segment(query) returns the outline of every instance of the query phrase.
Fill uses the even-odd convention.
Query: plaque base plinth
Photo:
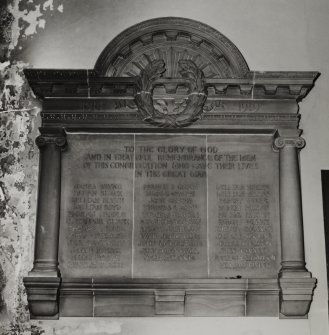
[[[44,320],[58,319],[59,315],[58,310],[58,295],[61,279],[57,277],[30,277],[30,276],[23,279],[25,287],[27,291],[27,296],[31,319],[46,319]]]
[[[296,272],[290,271],[288,272],[282,272],[279,279],[280,291],[280,313],[279,317],[283,319],[290,318],[307,318],[313,296],[313,292],[316,286],[317,280],[316,278],[312,278],[311,273],[306,271],[298,271]]]
[[[67,278],[62,281],[60,290],[59,305],[59,317],[84,316],[100,317],[121,316],[253,316],[257,315],[268,316],[279,316],[279,287],[278,280],[274,278],[241,279],[132,279],[123,281],[108,279]]]
[[[315,278],[303,276],[290,278],[281,275],[279,279],[262,278],[244,279],[184,279],[180,280],[168,279],[135,279],[120,281],[109,279],[81,278],[67,279],[44,277],[25,277],[24,282],[27,292],[29,307],[32,319],[57,319],[61,317],[67,317],[82,316],[86,317],[135,316],[254,316],[278,316],[282,318],[307,318],[316,282]]]

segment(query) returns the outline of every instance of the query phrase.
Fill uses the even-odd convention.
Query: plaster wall
[[[329,114],[327,108],[329,104],[329,45],[328,32],[329,2],[325,0],[181,0],[69,0],[13,0],[0,14],[7,19],[3,29],[0,69],[1,88],[0,159],[0,291],[0,335],[30,334],[35,335],[89,335],[130,334],[139,335],[186,334],[275,335],[319,335],[328,334],[328,301],[321,186],[321,169],[329,169]],[[306,257],[307,267],[319,281],[317,287],[308,320],[281,320],[273,318],[109,318],[98,319],[64,318],[58,321],[29,321],[26,297],[22,283],[22,279],[32,267],[35,223],[38,159],[38,150],[34,143],[40,121],[40,103],[33,98],[22,72],[24,67],[45,68],[93,68],[98,56],[108,42],[125,29],[138,22],[161,16],[176,16],[190,18],[208,24],[232,40],[244,56],[251,70],[269,71],[274,70],[318,71],[322,73],[310,95],[301,104],[301,124],[307,144],[301,152],[301,175]]]

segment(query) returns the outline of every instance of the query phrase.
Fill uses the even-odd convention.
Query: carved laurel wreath
[[[135,101],[139,112],[144,121],[156,126],[166,128],[175,128],[188,126],[200,118],[203,111],[203,107],[207,98],[204,83],[204,74],[192,60],[181,60],[178,62],[179,72],[183,78],[189,80],[190,92],[186,101],[184,101],[184,109],[177,114],[163,114],[155,109],[153,99],[153,93],[154,83],[166,70],[164,60],[155,60],[150,62],[145,68],[141,70],[139,77],[137,79],[137,87],[138,91],[135,97]]]

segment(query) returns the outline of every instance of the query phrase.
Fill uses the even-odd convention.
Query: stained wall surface
[[[9,335],[25,334],[42,335],[98,335],[121,334],[127,335],[198,334],[268,335],[281,334],[320,335],[328,333],[327,286],[321,186],[321,169],[329,169],[329,115],[327,107],[329,103],[329,45],[328,32],[329,2],[325,0],[208,0],[204,1],[192,0],[96,0],[13,0],[0,6],[0,21],[2,25],[0,37],[0,114],[0,277],[0,334]],[[133,24],[149,19],[164,16],[176,16],[189,18],[203,22],[218,30],[234,42],[244,56],[251,70],[320,71],[321,75],[311,93],[300,105],[301,124],[307,143],[300,156],[306,257],[307,267],[319,281],[308,320],[281,320],[273,318],[115,318],[91,319],[65,318],[58,321],[29,321],[27,302],[22,279],[32,267],[38,175],[38,150],[34,142],[40,123],[40,102],[34,98],[26,83],[22,70],[27,67],[40,68],[93,68],[99,54],[112,38]]]

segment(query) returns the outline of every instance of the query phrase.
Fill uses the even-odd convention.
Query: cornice
[[[137,90],[135,77],[101,77],[93,70],[87,70],[31,69],[26,69],[24,73],[32,89],[38,98],[42,99],[53,98],[118,98],[122,97],[134,99]],[[312,88],[319,74],[318,72],[281,72],[265,72],[251,71],[241,78],[225,78],[205,79],[205,85],[208,95],[208,99],[217,98],[258,99],[280,99],[284,100],[289,99],[300,101],[307,95]],[[186,84],[184,78],[160,79],[155,82],[154,86],[155,90],[154,94],[175,94],[189,93],[184,91]]]

